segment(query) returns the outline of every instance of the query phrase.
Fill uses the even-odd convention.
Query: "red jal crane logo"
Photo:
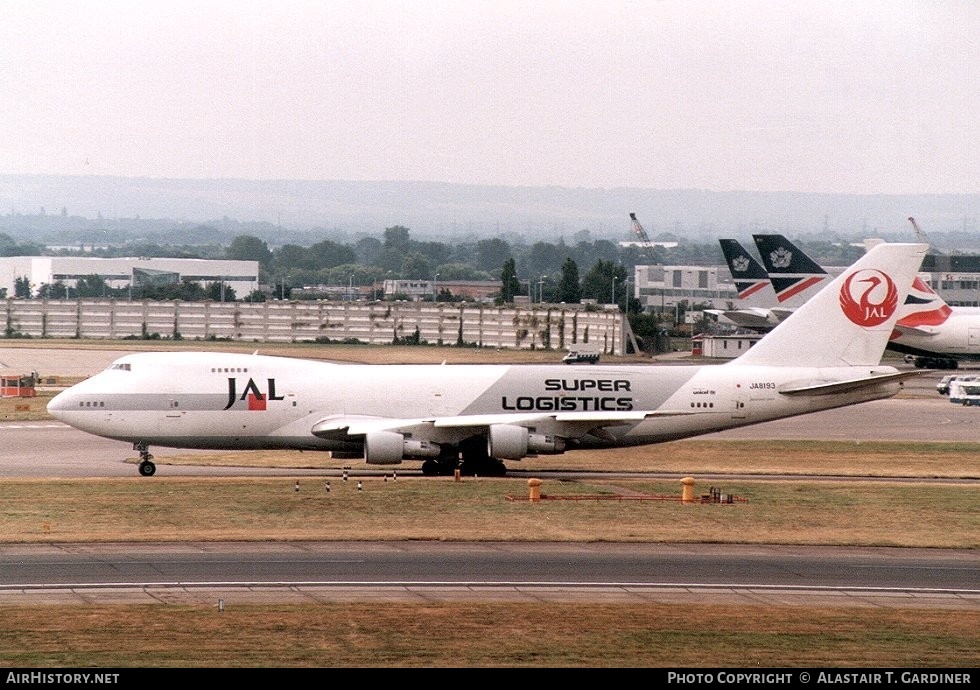
[[[854,273],[847,277],[842,286],[839,297],[842,310],[849,320],[863,327],[877,326],[889,319],[898,307],[898,291],[890,277],[880,271],[873,269],[865,269]]]

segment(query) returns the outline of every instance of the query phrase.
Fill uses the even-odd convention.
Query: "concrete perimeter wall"
[[[419,339],[435,344],[521,349],[545,349],[566,350],[579,342],[595,343],[604,354],[624,355],[624,315],[615,308],[589,310],[561,305],[536,305],[532,308],[499,307],[462,303],[287,301],[254,303],[234,302],[129,301],[109,299],[43,300],[8,299],[1,302],[5,337],[113,339],[147,337],[264,342],[356,341],[372,344],[389,344],[398,339],[412,338],[417,328]]]

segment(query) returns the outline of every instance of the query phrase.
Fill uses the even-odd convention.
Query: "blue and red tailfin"
[[[761,263],[747,252],[738,241],[731,239],[720,239],[719,241],[734,282],[739,299],[746,299],[769,290],[770,286],[769,276]]]
[[[896,325],[912,328],[922,326],[938,326],[945,322],[952,314],[952,308],[918,276],[914,280]]]
[[[792,300],[795,305],[801,304],[818,291],[830,278],[829,274],[801,250],[782,235],[753,235],[763,263],[780,304]]]

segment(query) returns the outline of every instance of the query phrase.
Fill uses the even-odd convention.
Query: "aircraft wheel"
[[[422,463],[421,469],[423,476],[439,476],[441,473],[440,463],[433,460],[427,460]]]
[[[506,475],[507,471],[506,465],[501,460],[491,459],[491,461],[487,463],[487,476],[502,477]]]
[[[154,475],[155,471],[155,464],[149,461],[145,461],[140,463],[138,468],[140,475],[148,477]]]
[[[471,458],[462,462],[462,474],[467,476],[502,477],[506,475],[506,465],[501,461],[497,459],[484,457],[485,458]]]

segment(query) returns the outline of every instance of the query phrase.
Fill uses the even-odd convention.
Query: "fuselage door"
[[[747,416],[748,412],[746,402],[747,404],[748,395],[743,384],[736,383],[733,389],[731,408],[732,412],[731,416],[733,420],[744,420]]]
[[[184,414],[180,407],[179,399],[174,397],[169,397],[167,401],[167,408],[163,417],[162,424],[168,426],[180,421],[183,418]]]

